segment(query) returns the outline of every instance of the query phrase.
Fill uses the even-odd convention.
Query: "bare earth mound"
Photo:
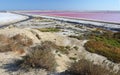
[[[62,49],[62,51],[53,51],[53,53],[55,56],[56,64],[57,62],[56,72],[61,73],[59,72],[64,72],[69,67],[72,62],[77,61],[81,59],[86,59],[93,62],[94,64],[101,65],[104,67],[107,67],[107,69],[117,72],[120,68],[119,64],[114,63],[108,60],[104,57],[93,53],[91,53],[85,50],[83,46],[86,41],[87,43],[87,40],[79,40],[72,38],[71,38],[57,34],[58,33],[45,32],[41,32],[35,29],[25,28],[22,29],[18,28],[4,28],[6,29],[1,29],[0,31],[0,35],[5,35],[5,36],[10,38],[11,37],[15,36],[19,34],[19,35],[23,35],[32,40],[32,44],[29,46],[34,46],[39,44],[44,41],[50,41],[54,43],[61,48],[58,49]],[[20,71],[10,71],[8,70],[14,67],[15,69],[15,65],[12,67],[8,66],[4,68],[2,67],[6,64],[14,63],[12,62],[15,60],[19,60],[23,58],[20,56],[25,56],[28,52],[30,50],[25,50],[25,52],[21,54],[15,54],[13,50],[13,52],[4,52],[0,53],[0,55],[3,57],[0,57],[0,75],[16,75],[20,73],[20,72]],[[23,74],[20,75],[46,75],[48,73],[44,70],[39,70],[38,69],[37,74],[35,73],[37,72],[33,70],[29,72],[21,72]],[[64,52],[63,50],[68,50],[68,53],[61,53]],[[111,65],[112,63],[112,67]]]

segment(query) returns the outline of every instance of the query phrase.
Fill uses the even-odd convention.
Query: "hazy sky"
[[[0,10],[120,10],[120,0],[0,0]]]

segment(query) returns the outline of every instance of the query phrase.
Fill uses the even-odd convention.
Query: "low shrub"
[[[84,46],[85,46],[86,50],[91,51],[89,52],[96,53],[102,55],[106,57],[110,60],[114,62],[119,63],[120,61],[120,46],[119,37],[118,39],[119,35],[116,35],[119,33],[114,33],[104,32],[103,34],[99,35],[92,35],[92,38],[90,39],[89,40]]]
[[[44,41],[43,46],[44,44],[44,47],[50,48],[56,50],[58,52],[60,52],[64,54],[68,54],[70,49],[70,46],[59,46],[54,43],[50,41]]]
[[[89,41],[84,45],[86,49],[87,50],[93,53],[97,53],[106,57],[110,60],[114,62],[119,63],[120,61],[120,48],[110,46],[101,41]]]
[[[11,43],[11,41],[8,37],[4,35],[0,35],[0,52],[11,51],[10,41]]]
[[[47,70],[48,71],[54,71],[56,67],[56,63],[54,54],[52,53],[54,50],[58,52],[64,53],[68,53],[67,49],[71,48],[68,46],[63,47],[65,46],[58,46],[54,43],[49,41],[45,41],[41,43],[41,44],[34,47],[30,47],[27,51],[28,51],[27,55],[24,57],[23,58],[22,62],[21,60],[20,63],[17,63],[20,68],[28,70],[31,68],[36,68],[34,69],[38,68],[42,68]],[[60,54],[59,56],[61,56]]]
[[[4,52],[11,51],[11,49],[10,45],[0,45],[0,52]]]
[[[32,39],[30,39],[26,36],[21,34],[18,34],[14,36],[9,39],[13,42],[12,43],[22,44],[21,45],[25,46],[29,46],[33,44]]]
[[[57,46],[59,47],[55,50],[57,50],[62,53],[64,54],[68,54],[70,49],[68,48],[66,47],[68,46],[64,47],[66,46]]]
[[[115,38],[120,44],[120,32],[115,33],[113,34],[113,38]]]
[[[75,57],[69,57],[69,59],[76,61],[78,59]]]
[[[68,36],[71,38],[75,38],[79,40],[83,40],[83,36],[81,35],[77,36],[72,35]]]
[[[29,47],[33,44],[32,40],[28,38],[28,37],[24,35],[19,34],[17,35],[16,35],[10,38],[11,42],[10,44],[11,48],[11,50],[21,54],[25,52],[25,49]]]
[[[19,66],[24,69],[29,70],[31,68],[41,68],[45,69],[49,71],[54,71],[55,69],[56,64],[55,59],[55,58],[52,52],[51,53],[52,49],[51,47],[48,43],[50,42],[45,42],[41,43],[41,45],[38,45],[34,47],[32,47],[30,48],[28,53],[27,56],[23,57],[23,62],[20,63]]]
[[[100,66],[92,64],[92,62],[82,59],[82,60],[77,61],[79,62],[75,62],[72,64],[71,65],[68,69],[67,72],[71,75],[116,75],[112,73],[111,73],[107,70],[104,68],[103,68]]]
[[[77,46],[72,47],[76,50],[78,50],[80,48]]]
[[[21,35],[20,34],[16,35],[12,37],[10,37],[10,38],[4,35],[0,35],[0,52],[11,51],[18,51],[19,53],[19,50],[21,54],[22,52],[23,54],[25,47],[28,47],[33,44],[32,40],[25,36],[26,35]]]

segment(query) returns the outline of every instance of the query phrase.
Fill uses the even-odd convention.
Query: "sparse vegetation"
[[[54,22],[52,20],[43,18],[41,17],[34,17],[33,23],[35,19],[35,22]]]
[[[114,62],[119,63],[120,61],[120,32],[115,32],[117,33],[103,29],[97,29],[93,31],[79,36],[76,36],[72,35],[68,37],[79,39],[77,40],[81,40],[82,39],[83,41],[83,37],[85,39],[89,39],[89,41],[84,45],[86,49],[87,50],[93,53],[96,53],[102,55],[106,57],[110,60]]]
[[[32,40],[27,37],[23,35],[17,34],[19,35],[16,35],[10,38],[4,35],[0,35],[0,52],[11,51],[17,51],[21,53],[23,53],[26,46],[27,47],[28,47],[33,44]]]
[[[120,61],[120,41],[119,36],[120,34],[119,33],[115,33],[107,31],[103,32],[100,34],[101,33],[97,34],[93,34],[90,36],[90,40],[85,44],[85,48],[89,51],[93,53],[97,53],[106,57],[110,60],[114,62],[119,63]]]
[[[75,25],[75,27],[79,28],[83,28],[83,26],[81,25]]]
[[[12,74],[16,74],[17,70],[21,70],[18,72],[24,72],[28,71],[32,72],[28,74],[32,74],[34,71],[36,75],[40,73],[37,72],[41,70],[42,69],[46,69],[44,70],[47,74],[47,72],[51,72],[56,74],[60,74],[61,75],[65,73],[61,72],[63,73],[58,73],[58,71],[65,71],[66,69],[66,73],[70,73],[67,75],[117,75],[112,73],[105,69],[110,68],[111,71],[113,71],[117,72],[119,69],[119,65],[115,63],[120,63],[120,32],[115,33],[115,32],[108,31],[101,29],[97,29],[91,26],[91,28],[88,27],[84,28],[84,25],[82,26],[72,23],[74,24],[61,22],[57,22],[56,20],[46,19],[39,17],[35,17],[37,18],[34,18],[29,21],[25,22],[26,23],[25,27],[29,25],[31,29],[23,29],[23,32],[18,30],[15,28],[5,28],[5,30],[12,31],[18,31],[20,32],[16,32],[20,34],[14,36],[11,35],[15,35],[10,33],[7,34],[13,37],[9,37],[2,35],[0,35],[0,52],[4,52],[0,54],[4,56],[4,58],[1,58],[1,67],[0,69],[4,71],[4,70],[8,71],[8,73]],[[107,61],[106,58],[103,62],[99,62],[99,65],[104,65],[102,66],[94,65],[91,61],[92,61],[96,63],[99,61],[95,58],[91,58],[95,56],[92,53],[90,58],[89,53],[85,51],[84,50],[83,45],[84,41],[81,40],[89,40],[84,46],[89,52],[96,53],[102,55],[106,57],[110,60],[114,62],[116,62],[114,63]],[[68,37],[62,37],[58,38],[58,36],[53,34],[53,35],[41,33],[42,32],[58,32],[61,34],[59,35],[65,34],[65,36],[70,35],[69,37],[74,38],[79,39],[77,40],[73,39],[69,39]],[[13,55],[13,52],[5,52],[6,51],[13,51],[18,52],[22,54],[24,51],[27,53],[22,55],[22,60],[20,59],[21,55]],[[23,27],[24,23],[18,23],[17,27]],[[47,28],[38,28],[36,27],[41,25],[43,27],[44,27],[45,24]],[[26,34],[33,36],[32,39],[28,38],[29,37],[25,36]],[[84,56],[84,55],[88,57],[89,61],[84,59]],[[39,32],[32,30],[32,28],[39,30]],[[1,30],[1,34],[4,34],[4,30]],[[52,41],[44,41],[42,40],[47,40],[47,39]],[[16,59],[14,64],[12,60]],[[99,59],[101,60],[101,57],[96,57]],[[61,46],[56,45],[55,43],[59,44]],[[103,66],[107,67],[108,68],[104,68]],[[62,40],[62,42],[60,38],[64,39]],[[78,60],[82,58],[83,58],[82,60]],[[49,27],[50,25],[51,27],[50,29]],[[81,52],[83,53],[81,56]],[[24,32],[25,32],[25,35],[24,36]],[[23,34],[21,34],[19,33],[23,33]],[[56,68],[57,72],[55,70]],[[66,26],[69,25],[71,26]],[[50,36],[51,38],[48,37]],[[55,39],[56,38],[57,38],[59,39]],[[32,41],[34,38],[33,42]],[[53,41],[55,42],[50,42]],[[14,70],[15,72],[12,71]]]
[[[57,28],[41,28],[37,30],[40,30],[38,31],[45,32],[59,32],[61,30]]]
[[[114,33],[113,38],[118,39],[119,43],[120,41],[120,32],[116,32],[118,33]]]
[[[64,54],[68,54],[70,49],[64,46],[59,46],[57,49],[58,51]]]
[[[27,54],[28,55],[23,58],[23,63],[22,61],[19,65],[21,68],[29,70],[31,68],[41,68],[45,69],[49,71],[54,71],[55,69],[56,64],[53,53],[52,52],[52,47],[47,43],[49,42],[42,42],[41,45],[38,45],[34,47],[32,47],[29,49],[29,53]]]
[[[76,61],[78,59],[75,57],[69,57],[69,59]]]
[[[61,54],[58,54],[59,57],[62,57]]]
[[[70,50],[70,46],[66,46],[65,48]]]
[[[11,51],[10,40],[10,39],[3,35],[0,35],[0,52]]]
[[[68,54],[69,50],[70,50],[70,46],[59,46],[54,43],[50,41],[46,41],[44,42],[46,46],[46,47],[49,46],[48,48],[52,48],[52,49],[57,51],[55,52],[60,52],[64,54]]]
[[[78,50],[80,48],[77,46],[72,47],[76,50]]]
[[[83,40],[83,36],[81,35],[77,36],[72,35],[68,36],[71,38],[75,38],[79,40]]]
[[[45,69],[49,71],[54,71],[56,67],[56,64],[54,54],[52,53],[54,49],[55,50],[58,51],[56,52],[67,53],[68,52],[66,48],[70,49],[69,48],[67,45],[66,47],[62,46],[58,46],[52,42],[48,41],[45,41],[41,43],[41,44],[34,47],[31,47],[28,51],[28,52],[27,56],[23,57],[23,58],[22,62],[18,64],[21,68],[28,70],[31,68],[41,68]],[[61,55],[59,54],[57,55],[61,57]]]
[[[43,19],[45,18],[39,17],[34,17],[34,19],[44,20]]]
[[[16,51],[20,53],[24,53],[25,47],[28,47],[32,45],[33,44],[32,40],[27,37],[28,36],[17,34],[19,35],[16,35],[10,38],[11,42],[10,44],[11,46],[12,51]]]
[[[102,66],[95,65],[91,62],[83,59],[81,60],[80,60],[77,62],[75,62],[69,67],[67,72],[71,75],[116,75],[112,73],[111,73],[107,70],[101,67]]]

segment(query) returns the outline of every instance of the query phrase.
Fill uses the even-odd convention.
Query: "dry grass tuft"
[[[23,58],[23,62],[19,64],[21,68],[28,70],[31,68],[35,68],[35,69],[37,68],[41,68],[45,69],[49,71],[54,71],[56,67],[56,64],[54,54],[52,53],[52,49],[49,43],[51,42],[42,42],[41,45],[38,45],[34,47],[32,47],[29,49],[29,53],[27,54],[28,55]]]
[[[28,51],[28,54],[24,57],[23,58],[22,62],[18,63],[18,67],[19,66],[23,69],[29,70],[31,68],[35,68],[33,69],[39,68],[46,69],[48,71],[55,71],[56,67],[56,63],[54,54],[51,52],[56,51],[63,53],[67,53],[66,52],[65,50],[71,48],[69,46],[63,47],[65,46],[58,46],[54,43],[49,41],[45,41],[43,42],[39,45],[37,45],[34,47],[30,47]]]
[[[3,35],[0,35],[0,52],[10,51],[11,50],[10,47],[11,49],[10,42],[12,41],[8,40],[10,39]]]
[[[19,53],[24,53],[24,49],[27,47],[28,47],[33,44],[32,40],[27,37],[23,35],[17,34],[19,35],[16,35],[10,38],[4,35],[0,35],[0,52],[11,51],[15,51]]]
[[[82,59],[83,60],[79,60],[79,61],[72,64],[71,67],[69,67],[67,72],[71,75],[116,75],[112,73],[111,73],[107,70],[103,68],[100,66],[92,64],[92,62]]]

